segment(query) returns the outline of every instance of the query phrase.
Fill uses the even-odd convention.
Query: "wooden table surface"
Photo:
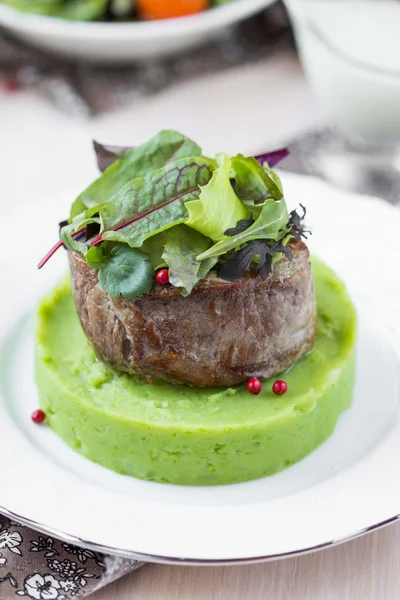
[[[91,596],[95,600],[400,600],[400,523],[396,523],[347,543],[325,550],[295,558],[254,565],[218,567],[182,567],[155,565],[148,565]]]

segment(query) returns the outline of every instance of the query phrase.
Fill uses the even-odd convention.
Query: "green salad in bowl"
[[[218,37],[223,30],[265,9],[274,0],[172,0],[168,2],[164,0],[0,0],[0,25],[25,42],[59,55],[74,59],[111,64],[119,64],[178,55],[184,56],[187,51]]]
[[[147,19],[166,19],[192,15],[232,1],[233,0],[172,0],[167,2],[163,0],[1,0],[1,2],[20,11],[63,19],[81,21],[91,21],[102,20],[109,21]]]

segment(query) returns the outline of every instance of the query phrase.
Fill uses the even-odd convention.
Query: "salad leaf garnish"
[[[231,162],[230,158],[225,154],[220,154],[216,157],[218,166],[215,170],[209,183],[202,188],[198,199],[187,203],[186,207],[189,214],[187,225],[212,239],[214,241],[218,241],[224,238],[224,231],[227,226],[232,226],[236,224],[238,220],[246,218],[249,212],[235,193],[230,182]]]
[[[222,264],[219,270],[219,276],[223,279],[230,281],[238,280],[246,271],[250,271],[251,266],[254,264],[254,269],[258,271],[262,279],[265,280],[272,270],[273,260],[281,253],[285,254],[289,261],[293,259],[292,255],[287,247],[281,241],[273,242],[263,239],[251,241],[242,248],[228,254],[226,262]],[[257,259],[257,261],[253,263]]]
[[[261,277],[264,281],[271,272],[273,263],[279,260],[281,254],[284,254],[288,260],[292,260],[293,256],[286,245],[292,236],[298,239],[305,238],[311,232],[305,228],[304,219],[306,215],[306,210],[304,206],[300,204],[303,214],[301,215],[295,210],[291,211],[286,228],[281,230],[279,234],[280,238],[276,241],[272,241],[264,239],[253,240],[236,250],[229,252],[226,257],[225,262],[220,266],[219,273],[220,277],[229,281],[233,281],[240,278],[244,272],[249,271],[252,265],[255,269],[259,271]],[[252,218],[238,222],[236,227],[226,231],[226,235],[233,236],[244,231],[252,226]]]
[[[214,160],[201,154],[201,149],[195,142],[175,131],[163,131],[138,147],[107,146],[94,142],[99,169],[104,172],[74,202],[68,220],[60,223],[60,240],[39,264],[40,268],[57,249],[63,246],[84,256],[89,265],[98,271],[100,285],[114,297],[135,298],[151,290],[156,270],[162,267],[169,268],[169,282],[183,295],[189,295],[195,286],[214,268],[227,280],[236,279],[251,269],[257,270],[264,280],[282,255],[291,258],[289,242],[292,237],[303,238],[309,233],[304,224],[305,208],[301,206],[303,214],[293,211],[288,215],[281,180],[271,167],[288,154],[286,149],[254,157],[218,155]]]
[[[103,205],[114,199],[124,186],[136,178],[144,177],[149,173],[181,158],[201,155],[201,148],[193,141],[179,133],[174,131],[164,130],[143,144],[126,152],[106,169],[102,175],[80,194],[73,204],[70,213],[70,221],[87,209],[93,209],[98,213]]]
[[[93,146],[96,156],[97,164],[99,169],[102,173],[122,156],[128,152],[128,151],[134,149],[131,147],[126,147],[110,145],[104,145],[94,140],[93,141]]]
[[[263,168],[266,173],[273,181],[278,189],[280,194],[279,198],[283,198],[283,188],[282,183],[280,178],[274,170],[273,170],[265,163],[263,166]]]
[[[132,247],[140,247],[145,239],[174,225],[184,222],[188,217],[185,203],[200,197],[200,185],[205,185],[210,179],[215,165],[213,160],[203,158],[184,158],[155,171],[151,171],[145,178],[135,179],[123,188],[115,200],[108,203],[101,212],[103,233],[92,241],[92,246],[104,240],[110,240],[126,243]]]
[[[154,271],[148,256],[140,250],[131,248],[125,245],[116,244],[110,246],[104,253],[102,263],[98,273],[99,282],[102,288],[109,293],[112,298],[117,298],[122,296],[128,299],[133,299],[149,292],[152,288],[154,276]]]
[[[85,258],[90,267],[99,270],[104,263],[106,262],[109,251],[108,245],[109,244],[105,243],[100,246],[91,247],[87,250]]]
[[[69,225],[68,220],[61,221],[59,224],[60,232],[60,239],[47,253],[41,260],[38,265],[38,269],[41,269],[61,247],[69,247],[68,243],[71,239],[70,249],[72,249],[75,241],[78,242],[82,240],[88,241],[92,236],[96,235],[100,227],[100,221],[95,218],[92,219],[87,219],[87,226],[84,220],[81,226],[75,225]],[[75,249],[79,248],[82,254],[85,254],[85,250],[87,249],[86,245],[79,246],[76,244]],[[68,240],[66,245],[65,240]],[[62,231],[66,228],[65,232]]]
[[[163,258],[169,267],[169,281],[175,287],[185,296],[190,294],[195,284],[199,281],[198,276],[200,267],[202,263],[196,260],[196,256],[207,249],[211,243],[211,239],[198,232],[191,229],[185,225],[178,225],[170,230],[168,235],[163,254]]]
[[[228,236],[197,257],[199,261],[209,258],[220,256],[240,247],[240,246],[253,240],[266,239],[277,240],[281,236],[282,228],[286,236],[287,231],[286,226],[288,222],[289,218],[285,202],[282,200],[264,205],[258,218],[250,227],[233,236]]]
[[[45,255],[39,262],[38,265],[38,269],[41,269],[50,259],[60,248],[64,247],[64,244],[62,240],[59,240]],[[72,234],[72,237],[78,236],[86,229],[84,228],[80,231],[78,231],[74,234]]]
[[[237,195],[244,204],[254,209],[255,206],[262,204],[268,199],[275,200],[280,200],[283,195],[281,187],[276,182],[269,172],[266,171],[256,159],[252,157],[246,157],[240,154],[232,158],[232,170],[235,183],[235,191]]]
[[[255,156],[255,158],[261,165],[268,164],[271,169],[273,167],[280,162],[290,154],[288,148],[282,148],[277,150],[261,154]]]
[[[235,227],[227,229],[225,232],[226,237],[227,236],[234,236],[243,232],[249,228],[249,227],[255,223],[255,221],[253,217],[253,213],[251,213],[249,218],[240,220],[237,223]]]
[[[147,254],[152,264],[155,271],[163,267],[168,266],[163,257],[162,257],[164,250],[165,245],[171,231],[173,231],[173,227],[172,229],[165,230],[145,240],[142,246],[141,245],[141,250]]]
[[[82,233],[86,239],[88,232],[88,227],[94,224],[98,227],[100,226],[100,218],[96,216],[82,220],[78,223],[74,222],[63,227],[60,232],[61,240],[65,247],[70,250],[78,252],[85,255],[88,247],[85,241],[81,241]]]
[[[207,274],[211,271],[218,261],[218,259],[214,257],[207,259],[201,261],[199,269],[197,273],[197,282],[199,282],[205,278]]]
[[[290,212],[289,219],[288,227],[290,230],[290,234],[300,240],[302,238],[307,239],[308,235],[311,233],[309,229],[306,228],[304,221],[306,214],[306,208],[300,202],[300,206],[303,212],[300,216],[296,209]]]

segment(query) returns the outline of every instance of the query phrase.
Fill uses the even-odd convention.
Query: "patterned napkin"
[[[20,597],[37,600],[69,600],[82,598],[119,578],[143,566],[142,562],[104,555],[63,542],[47,535],[43,535],[7,518],[0,515],[0,600],[11,600]]]
[[[174,58],[134,64],[122,67],[114,67],[67,61],[21,44],[13,39],[4,32],[0,33],[0,77],[3,81],[3,86],[13,91],[19,87],[36,89],[64,111],[79,116],[91,116],[130,103],[146,95],[154,94],[180,81],[235,66],[251,63],[267,56],[281,46],[292,42],[290,25],[282,3],[278,2],[266,11],[220,33],[217,39]]]

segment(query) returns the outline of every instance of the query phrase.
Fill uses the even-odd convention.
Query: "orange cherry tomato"
[[[206,10],[209,5],[209,0],[137,0],[137,8],[139,16],[145,19],[155,20],[158,19],[166,19],[186,16]]]

